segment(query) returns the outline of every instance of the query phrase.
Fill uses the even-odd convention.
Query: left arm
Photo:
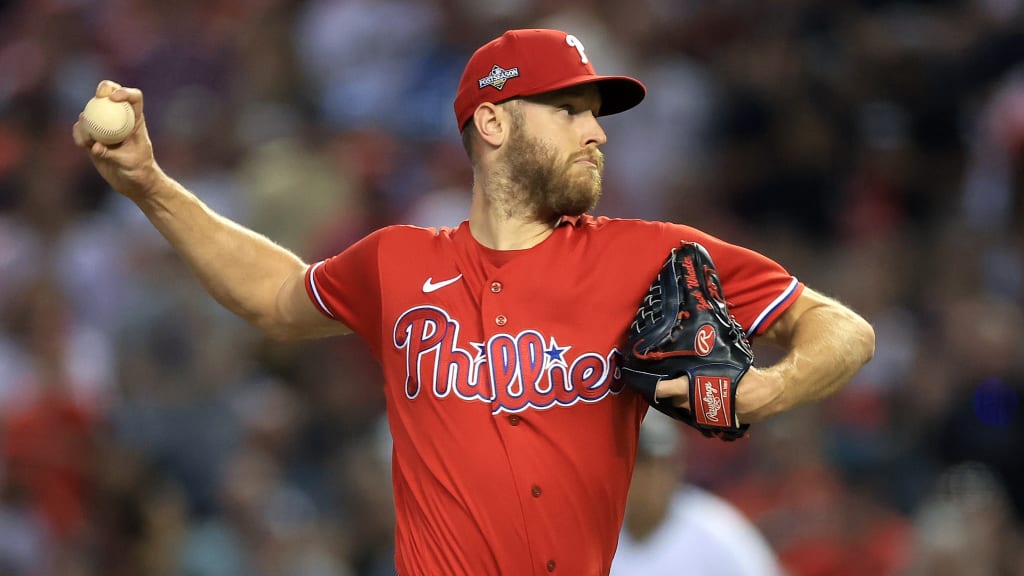
[[[868,322],[841,303],[805,287],[801,296],[759,337],[787,351],[777,364],[762,368],[750,368],[737,387],[736,408],[737,419],[745,424],[760,421],[805,403],[819,400],[835,392],[849,381],[858,370],[872,358],[875,344],[874,331]],[[683,377],[658,383],[657,398],[671,397],[674,405],[688,408],[688,378]]]
[[[837,391],[851,379],[861,367],[871,359],[874,353],[875,341],[874,332],[868,321],[840,303],[806,287],[800,297],[759,337],[787,351],[785,356],[773,366],[749,370],[737,388],[737,415],[741,422],[755,422],[780,413],[805,403],[822,399]]]

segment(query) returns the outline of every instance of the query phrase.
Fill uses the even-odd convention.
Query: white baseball
[[[86,105],[82,114],[83,124],[89,134],[95,141],[108,145],[118,144],[130,135],[134,128],[135,120],[133,108],[128,102],[115,102],[106,97],[93,97]]]

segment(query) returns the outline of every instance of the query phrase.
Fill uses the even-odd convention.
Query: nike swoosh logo
[[[461,274],[449,279],[435,283],[432,281],[432,277],[427,278],[422,287],[422,291],[425,293],[430,293],[454,283],[462,278],[462,274]]]

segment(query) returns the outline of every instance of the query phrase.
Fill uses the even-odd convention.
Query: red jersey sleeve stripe
[[[315,276],[316,270],[325,263],[321,261],[309,268],[307,275],[307,291],[310,297],[321,311],[331,318],[336,318],[335,314],[330,310],[322,298],[316,284]]]
[[[785,310],[792,302],[799,293],[801,285],[794,276],[786,289],[759,314],[751,325],[748,331],[748,335],[756,335],[768,327],[778,314]]]

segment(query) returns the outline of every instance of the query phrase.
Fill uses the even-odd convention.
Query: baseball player
[[[769,543],[754,524],[726,500],[687,481],[681,461],[685,459],[686,442],[675,421],[656,412],[646,416],[641,427],[637,458],[618,546],[611,570],[611,576],[675,576],[679,574],[726,576],[783,576],[784,572]]]
[[[511,30],[477,50],[467,64],[454,101],[455,114],[475,173],[469,219],[451,230],[392,225],[372,233],[330,258],[310,265],[273,242],[218,215],[159,168],[145,127],[142,92],[104,80],[96,94],[133,104],[137,128],[125,142],[113,148],[91,141],[80,122],[73,129],[76,144],[88,150],[98,171],[119,192],[134,201],[183,258],[215,299],[274,338],[309,338],[355,333],[366,341],[385,373],[388,416],[394,441],[393,482],[397,518],[395,563],[401,576],[528,574],[607,575],[623,517],[641,421],[649,405],[617,378],[623,337],[642,297],[670,250],[684,240],[700,242],[712,254],[736,319],[751,336],[780,345],[787,352],[777,364],[748,371],[736,397],[737,418],[749,424],[836,391],[873,355],[872,328],[852,311],[805,286],[769,258],[680,224],[591,217],[588,213],[599,198],[605,136],[597,117],[627,110],[641,102],[646,88],[634,78],[598,76],[581,39],[558,30]],[[686,377],[659,382],[659,401],[687,404]]]

